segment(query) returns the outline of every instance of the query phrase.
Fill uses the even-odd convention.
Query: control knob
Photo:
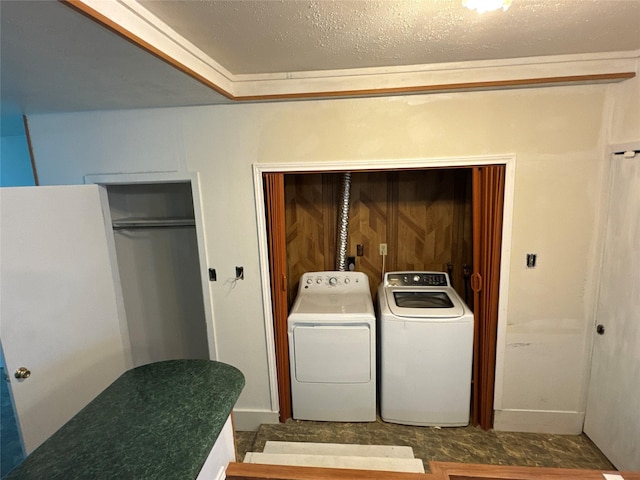
[[[329,280],[329,284],[332,286],[336,286],[338,282],[338,279],[335,277],[331,277]]]

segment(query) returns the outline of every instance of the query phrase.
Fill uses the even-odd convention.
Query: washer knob
[[[319,286],[322,282],[322,279],[323,278],[319,277],[316,280],[316,282]]]
[[[338,282],[338,279],[335,277],[331,277],[329,280],[329,284],[332,286],[336,286]]]
[[[307,284],[311,284],[313,283],[313,279],[311,278],[307,278],[306,282]]]
[[[344,282],[345,284],[349,284],[350,282],[350,278],[346,277],[344,280]]]
[[[419,275],[415,275],[413,278],[413,281],[417,283],[418,282],[420,281],[420,277]]]

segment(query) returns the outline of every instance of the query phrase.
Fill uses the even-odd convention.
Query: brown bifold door
[[[271,285],[272,309],[274,324],[274,335],[276,355],[276,367],[278,378],[279,416],[281,423],[291,417],[291,402],[289,352],[287,334],[287,317],[288,313],[287,300],[286,253],[284,178],[284,173],[264,173],[264,187],[267,210],[267,228]]]
[[[478,425],[485,430],[493,427],[493,401],[495,377],[496,342],[497,334],[499,289],[504,197],[505,173],[506,169],[505,165],[473,167],[472,182],[473,227],[473,260],[474,270],[471,280],[474,297],[474,313],[475,317],[474,338],[473,390],[472,397],[472,425]]]

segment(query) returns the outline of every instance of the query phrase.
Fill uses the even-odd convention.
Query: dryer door
[[[294,325],[293,330],[293,336],[295,375],[297,381],[305,383],[368,383],[371,379],[371,346],[370,329],[368,325],[341,326],[321,325]]]

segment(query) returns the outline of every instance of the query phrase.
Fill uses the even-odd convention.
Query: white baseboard
[[[564,411],[507,410],[495,410],[494,415],[494,430],[503,431],[560,434],[571,434],[576,435],[582,433],[584,418],[584,412]],[[263,410],[254,410],[234,409],[234,423],[236,431],[256,431],[261,424],[279,424],[279,416],[278,412]]]
[[[276,412],[265,410],[256,410],[234,409],[233,413],[234,419],[234,426],[236,431],[256,431],[261,424],[275,424],[279,423],[279,414]]]
[[[576,435],[582,433],[584,421],[585,412],[565,411],[547,411],[525,410],[496,410],[494,413],[494,430],[501,431],[559,434],[567,434]]]

